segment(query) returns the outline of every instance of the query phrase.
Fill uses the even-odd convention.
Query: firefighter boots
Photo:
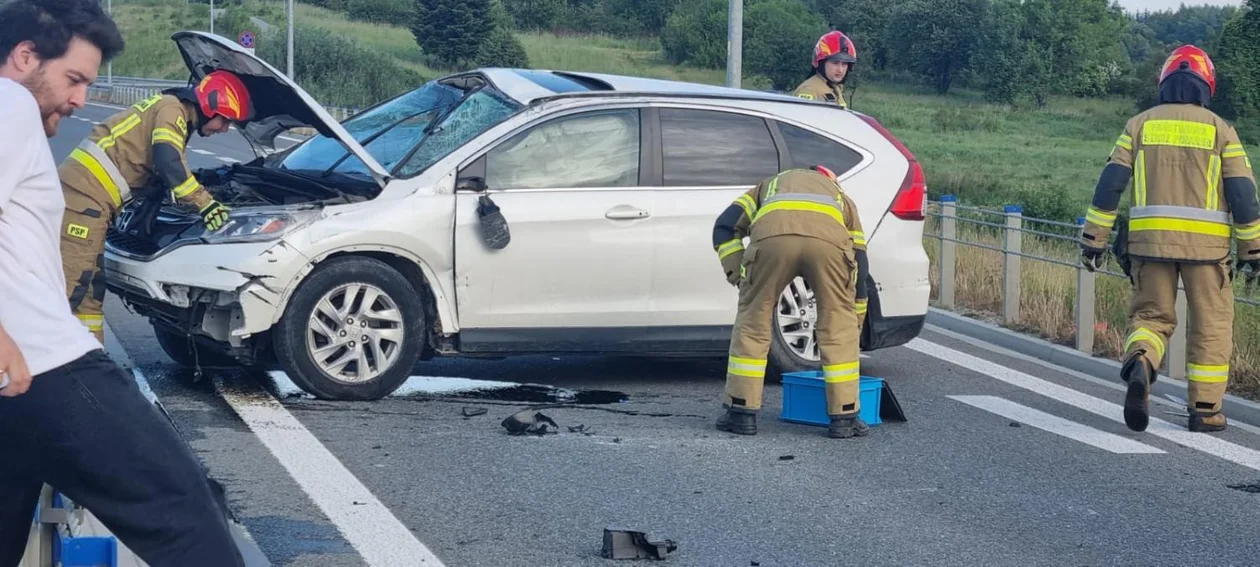
[[[1126,425],[1133,431],[1143,431],[1149,426],[1149,401],[1151,385],[1154,381],[1154,372],[1149,363],[1139,352],[1126,360],[1121,372],[1122,378],[1128,385],[1123,412]]]
[[[860,418],[855,414],[847,416],[832,416],[828,432],[828,437],[833,438],[846,438],[867,436],[870,427]]]
[[[744,412],[728,408],[725,413],[717,421],[716,426],[718,430],[729,432],[741,435],[755,435],[757,430],[756,415],[755,413]]]
[[[1227,427],[1227,420],[1225,415],[1219,412],[1209,413],[1203,413],[1190,409],[1188,428],[1190,432],[1215,432],[1224,431]]]

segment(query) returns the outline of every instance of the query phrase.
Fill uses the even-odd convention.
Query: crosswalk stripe
[[[1165,454],[1163,450],[1092,427],[1049,414],[999,397],[978,395],[950,395],[949,398],[1022,423],[1114,453],[1123,454]]]
[[[917,337],[905,345],[909,349],[937,358],[951,364],[1045,396],[1060,402],[1068,404],[1123,424],[1123,414],[1121,406],[1019,371]],[[1145,433],[1203,452],[1260,472],[1260,452],[1207,434],[1190,432],[1184,427],[1156,418],[1152,415],[1149,426]]]

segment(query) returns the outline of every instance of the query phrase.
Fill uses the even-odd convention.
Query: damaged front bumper
[[[180,246],[152,259],[134,258],[107,247],[104,264],[109,288],[142,315],[177,330],[207,337],[234,348],[242,347],[247,339],[271,328],[281,315],[289,287],[309,261],[282,238],[268,242]]]

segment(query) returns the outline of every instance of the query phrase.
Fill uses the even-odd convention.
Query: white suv
[[[217,68],[244,74],[261,118],[241,132],[254,144],[267,147],[280,131],[303,125],[321,132],[293,148],[220,170],[199,172],[204,184],[235,209],[228,229],[206,235],[194,214],[164,202],[160,191],[127,207],[108,237],[105,263],[111,290],[151,322],[164,350],[181,364],[229,360],[282,368],[295,383],[318,398],[375,399],[393,392],[412,372],[416,361],[439,355],[490,357],[546,353],[594,353],[720,357],[726,355],[738,292],[725,281],[710,237],[717,214],[748,188],[783,169],[822,164],[837,172],[859,209],[870,242],[870,306],[861,341],[864,351],[904,344],[921,332],[929,300],[928,260],[921,242],[926,189],[921,167],[907,149],[868,115],[778,94],[601,74],[486,68],[444,77],[377,105],[339,124],[283,74],[221,37],[190,30],[173,35],[195,79]],[[781,296],[771,353],[772,373],[817,367],[812,293],[800,279]],[[510,230],[510,243],[498,250],[483,240],[481,207],[498,206]]]

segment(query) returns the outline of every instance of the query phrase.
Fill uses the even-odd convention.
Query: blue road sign
[[[240,35],[238,39],[239,44],[246,48],[253,48],[255,38],[254,34],[250,31],[243,31]]]

